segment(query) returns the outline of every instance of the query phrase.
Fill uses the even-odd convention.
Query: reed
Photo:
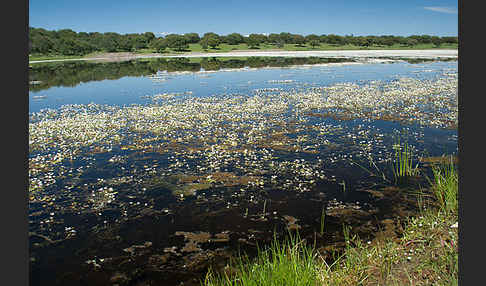
[[[393,171],[395,176],[396,182],[403,178],[414,176],[418,175],[419,172],[418,167],[418,162],[414,168],[412,159],[413,155],[412,150],[406,142],[401,146],[400,141],[396,144],[395,153],[395,161]]]
[[[320,225],[320,233],[321,237],[323,236],[324,232],[325,218],[326,214],[325,212],[325,208],[322,208],[321,214]]]
[[[433,165],[432,169],[434,177],[433,186],[433,190],[436,197],[439,203],[440,209],[446,213],[456,213],[458,209],[458,173],[456,169],[451,156],[449,161],[446,163],[442,163]]]

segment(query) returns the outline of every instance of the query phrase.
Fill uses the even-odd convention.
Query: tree
[[[281,39],[284,43],[288,44],[292,43],[292,35],[290,33],[286,32],[282,32],[278,35],[280,36],[280,41]]]
[[[207,49],[208,45],[209,46],[213,48],[216,48],[220,43],[221,42],[219,37],[217,34],[210,32],[205,34],[201,40],[200,43],[203,48],[203,49]]]
[[[148,47],[148,43],[145,37],[141,34],[128,34],[130,35],[126,35],[128,43],[127,43],[133,51],[134,50],[137,50]]]
[[[311,43],[309,42],[313,41],[319,41],[319,36],[314,34],[312,34],[305,36],[306,43],[307,42]]]
[[[240,44],[245,42],[245,39],[241,34],[237,33],[232,33],[228,35],[227,34],[226,39],[227,43],[231,45],[235,45]]]
[[[144,40],[146,48],[147,47],[151,44],[150,43],[155,39],[155,37],[154,33],[150,32],[146,32],[141,35],[141,36]]]
[[[102,49],[103,49],[109,52],[115,52],[119,50],[119,45],[120,35],[116,33],[112,32],[107,32],[103,34],[101,45]]]
[[[439,47],[442,43],[442,39],[440,37],[436,36],[432,36],[431,38],[431,42],[433,43],[435,47]]]
[[[297,45],[300,46],[304,45],[306,41],[304,37],[304,36],[296,34],[293,34],[291,40],[292,38],[292,43]]]
[[[456,44],[458,43],[458,37],[442,37],[442,41],[443,43]]]
[[[118,49],[122,51],[131,51],[134,43],[132,41],[132,36],[128,35],[122,35],[124,36],[120,36],[118,42]]]
[[[416,39],[412,38],[406,38],[405,41],[405,45],[409,47],[412,47],[417,45],[418,43],[418,41]]]
[[[316,39],[310,41],[310,43],[311,47],[314,48],[318,46],[320,46],[320,44],[319,40],[314,40]]]
[[[319,36],[319,41],[322,43],[328,43],[328,39],[327,35],[324,34]]]
[[[268,36],[267,36],[264,34],[255,34],[258,39],[260,43],[267,43],[269,41]]]
[[[283,48],[285,44],[286,43],[282,40],[278,40],[276,44],[276,47],[279,48]]]
[[[268,41],[273,44],[276,44],[281,41],[281,39],[280,35],[275,33],[272,33],[268,35]]]
[[[186,39],[187,43],[191,43],[194,44],[199,42],[200,41],[200,37],[199,34],[195,33],[188,33],[183,35]]]
[[[220,40],[219,37],[210,36],[207,40],[208,45],[214,49],[215,48],[220,44]]]
[[[359,45],[357,46],[368,47],[370,44],[370,42],[368,38],[366,37],[360,36],[362,37],[358,37],[356,43]]]
[[[335,45],[342,45],[344,42],[341,36],[332,34],[331,34],[327,36],[327,43]]]
[[[153,40],[152,41],[150,45],[151,47],[152,48],[156,50],[156,52],[161,53],[167,48],[167,42],[162,38],[157,38]]]
[[[219,41],[219,35],[213,32],[208,32],[204,34],[203,37],[203,38],[214,37],[218,39]]]
[[[72,39],[76,38],[77,34],[76,32],[70,29],[62,29],[56,32],[56,34],[57,38],[62,39],[70,38]]]
[[[54,46],[54,41],[50,38],[41,34],[37,34],[30,37],[28,38],[32,41],[31,48],[31,53],[47,54],[51,52],[53,50]]]
[[[381,41],[384,45],[389,46],[393,46],[394,44],[399,42],[399,39],[395,40],[395,37],[389,35],[387,36],[383,36],[381,37]]]
[[[416,39],[419,43],[425,44],[433,42],[432,41],[431,36],[427,35],[413,35],[409,37]]]
[[[88,44],[84,42],[79,41],[79,40],[71,38],[61,38],[59,41],[58,48],[58,52],[59,52],[64,55],[82,55],[90,51]]]
[[[167,42],[167,47],[168,47],[175,50],[180,51],[190,48],[189,47],[185,37],[181,35],[175,34],[170,34],[165,37],[166,44]]]
[[[257,48],[262,42],[262,38],[257,34],[250,34],[246,40],[247,43],[250,48]]]

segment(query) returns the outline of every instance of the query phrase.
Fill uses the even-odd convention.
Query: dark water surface
[[[458,62],[435,62],[415,64],[397,63],[251,69],[190,73],[159,71],[149,76],[123,76],[117,79],[99,79],[78,83],[70,87],[55,86],[36,89],[33,84],[29,96],[30,127],[29,132],[29,195],[30,271],[31,285],[159,285],[196,285],[209,266],[222,268],[239,249],[254,253],[257,243],[263,245],[271,241],[275,232],[280,239],[290,230],[299,230],[303,237],[316,240],[318,248],[342,242],[342,224],[351,225],[363,238],[372,237],[380,221],[406,214],[414,209],[413,203],[397,198],[392,168],[396,144],[406,142],[412,147],[414,163],[418,163],[422,174],[401,187],[410,190],[427,187],[430,171],[418,158],[457,153],[457,131],[454,126],[457,110],[457,89],[453,88]],[[414,90],[417,100],[391,100],[408,90]],[[322,209],[326,212],[325,236],[318,235]],[[367,100],[391,88],[392,92],[370,105]]]

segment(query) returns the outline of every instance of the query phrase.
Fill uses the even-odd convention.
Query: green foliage
[[[319,40],[311,40],[309,43],[311,46],[312,47],[314,48],[320,45],[320,44]]]
[[[455,167],[451,156],[448,163],[443,163],[433,166],[432,170],[434,175],[433,187],[434,193],[439,203],[441,210],[447,213],[456,213],[458,209],[458,174]]]
[[[263,42],[261,38],[258,34],[250,34],[246,40],[246,42],[250,48],[256,48]]]
[[[314,34],[310,34],[310,35],[305,36],[305,41],[308,42],[315,41],[319,42],[319,36]]]
[[[221,39],[220,38],[217,34],[210,32],[209,33],[205,33],[203,37],[200,41],[200,43],[204,49],[207,49],[208,46],[215,48],[221,43]]]
[[[343,233],[345,244],[342,254],[333,251],[334,262],[330,265],[312,248],[307,247],[298,235],[280,245],[275,239],[270,247],[263,251],[258,250],[258,256],[252,260],[240,255],[230,272],[215,273],[210,270],[202,284],[206,286],[233,285],[425,285],[457,285],[458,279],[457,191],[458,187],[457,172],[451,156],[449,162],[433,166],[434,178],[432,187],[440,203],[440,210],[433,208],[426,211],[422,210],[417,217],[409,217],[400,237],[391,237],[384,235],[377,235],[373,240],[366,243],[359,238],[357,234],[352,234],[350,226],[343,225]],[[399,145],[403,158],[410,158],[408,144]],[[321,223],[320,234],[323,235],[325,214],[323,209],[321,213]]]
[[[406,142],[402,146],[398,140],[398,143],[394,146],[395,150],[395,162],[393,171],[396,179],[399,180],[405,177],[414,176],[418,174],[418,163],[414,168],[412,161],[412,151]]]
[[[57,31],[48,31],[44,29],[30,27],[29,30],[30,53],[48,55],[46,54],[67,55],[84,55],[96,51],[105,51],[109,52],[128,51],[136,50],[146,48],[155,37],[153,33],[149,32],[141,34],[131,34],[121,35],[113,32],[101,33],[96,32],[92,33],[81,32],[77,33],[69,29],[64,29]]]
[[[284,43],[283,39],[282,41],[280,35],[275,33],[272,33],[268,35],[268,41],[273,44],[275,44],[280,43],[278,42]]]
[[[306,40],[304,36],[296,34],[292,35],[292,43],[297,45],[300,46],[304,45],[306,42]]]
[[[167,48],[167,42],[162,38],[157,38],[151,41],[150,47],[154,49],[156,52],[161,53]]]
[[[168,47],[177,51],[182,51],[188,49],[189,47],[187,40],[184,36],[176,34],[168,34],[164,39]]]
[[[298,235],[292,236],[281,244],[275,237],[270,247],[264,250],[259,249],[257,259],[251,260],[247,257],[241,257],[235,260],[232,267],[236,269],[235,274],[221,273],[215,273],[210,270],[207,274],[203,284],[207,286],[232,285],[242,285],[249,286],[254,285],[263,286],[270,285],[275,286],[279,285],[296,286],[300,286],[319,285],[318,271],[320,266],[317,259],[315,259],[314,249],[306,245],[304,240],[301,240]]]
[[[156,38],[152,32],[147,32],[140,34],[135,33],[122,35],[114,32],[101,33],[97,32],[76,32],[67,28],[56,31],[50,31],[40,28],[29,27],[29,53],[36,55],[84,55],[94,52],[103,52],[138,51],[151,47]],[[349,49],[351,44],[353,49],[360,46],[367,47],[381,47],[398,48],[402,46],[421,48],[431,48],[419,45],[432,45],[437,48],[448,44],[453,48],[458,42],[458,37],[440,37],[424,35],[415,35],[407,37],[387,36],[377,36],[355,37],[351,35],[344,36],[334,35],[309,35],[305,37],[301,35],[283,32],[279,34],[273,33],[268,36],[261,34],[253,34],[252,38],[249,43],[251,47],[257,47],[264,43],[271,43],[277,47],[289,50],[299,50],[306,48],[305,43],[309,43],[311,47],[317,47],[315,40],[324,44],[325,49],[337,47],[344,49]],[[197,33],[190,33],[182,35],[173,34],[168,36],[167,47],[179,51],[189,49],[189,44],[194,45],[198,43],[205,49],[209,47],[215,48],[224,43],[235,46],[245,43],[248,39],[237,33],[232,33],[226,36],[220,36],[212,32],[204,34],[201,39]],[[292,43],[292,47],[285,46]]]
[[[199,34],[195,33],[188,33],[183,35],[186,40],[187,43],[190,44],[198,43],[200,40]]]
[[[245,42],[245,40],[243,36],[241,34],[237,33],[232,33],[226,36],[226,42],[231,45],[235,45],[240,44]]]
[[[221,67],[221,61],[218,60],[214,58],[203,58],[201,61],[201,67],[205,70],[219,70]]]
[[[327,43],[337,45],[341,45],[345,44],[343,37],[337,35],[331,34],[329,35],[327,35],[326,42]]]

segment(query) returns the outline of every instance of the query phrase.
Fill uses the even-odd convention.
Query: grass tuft
[[[433,165],[432,170],[434,175],[433,188],[434,193],[439,203],[441,210],[447,213],[456,213],[458,210],[458,174],[455,167],[451,156],[448,163],[444,163]]]
[[[216,273],[211,270],[207,273],[203,285],[211,286],[234,285],[260,286],[273,285],[305,286],[312,285],[319,285],[318,275],[319,267],[318,261],[315,257],[313,249],[305,244],[305,240],[302,240],[298,235],[293,236],[281,243],[275,238],[270,247],[264,250],[258,250],[258,254],[256,259],[251,261],[245,256],[238,257],[234,264],[235,274],[221,273]]]
[[[402,146],[399,140],[395,147],[395,162],[393,170],[395,177],[396,181],[399,181],[404,178],[418,175],[419,172],[418,167],[418,163],[414,168],[412,158],[413,157],[412,150],[406,142]]]

